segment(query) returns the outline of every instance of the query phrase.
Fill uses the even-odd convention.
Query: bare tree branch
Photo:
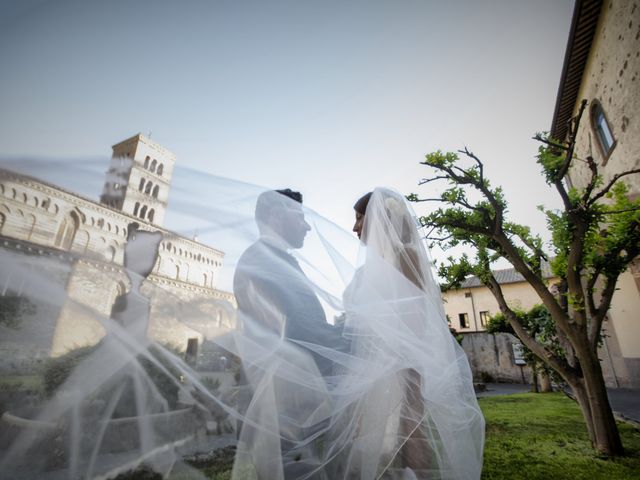
[[[572,128],[570,128],[570,139],[565,160],[558,173],[558,178],[563,179],[566,175],[570,166],[571,161],[574,153],[576,136],[582,116],[587,104],[587,100],[582,100],[580,106],[578,113],[572,121],[573,123]]]
[[[590,205],[594,204],[598,200],[607,194],[617,181],[621,178],[628,175],[640,173],[640,168],[631,170],[619,173],[613,176],[610,182],[601,190],[597,194],[593,196],[589,202]]]
[[[532,139],[536,140],[549,146],[553,148],[557,148],[566,151],[568,150],[568,147],[545,139],[540,135],[535,135]]]
[[[525,329],[520,322],[515,313],[508,305],[503,294],[501,287],[493,275],[489,275],[487,286],[497,300],[500,309],[507,319],[517,335],[530,350],[542,360],[563,376],[569,382],[575,382],[577,379],[577,373],[574,368],[569,365],[565,359],[559,357],[535,340]]]
[[[422,185],[435,181],[443,179],[447,179],[450,178],[446,175],[443,175],[434,177],[430,178],[422,179],[418,182],[418,185]]]
[[[593,190],[594,189],[598,179],[598,172],[597,165],[592,156],[588,156],[586,160],[588,166],[591,172],[591,177],[589,183],[586,188],[582,198],[583,202],[587,203]]]
[[[484,182],[484,176],[483,174],[484,170],[484,166],[483,164],[477,156],[470,151],[469,151],[467,147],[464,147],[464,150],[458,150],[459,153],[462,153],[471,158],[475,161],[478,166],[480,179],[481,182]]]
[[[635,206],[637,207],[632,207],[625,209],[615,210],[611,210],[603,212],[594,212],[594,215],[602,216],[604,215],[615,214],[619,214],[637,211],[640,210],[640,206]]]
[[[596,311],[596,313],[591,319],[588,335],[591,348],[594,353],[597,349],[602,323],[610,306],[613,295],[615,291],[617,281],[619,276],[615,274],[615,276],[608,277],[600,299],[600,304]]]

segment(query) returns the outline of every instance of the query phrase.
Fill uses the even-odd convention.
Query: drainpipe
[[[476,311],[475,307],[474,298],[472,292],[468,292],[468,295],[471,300],[471,302],[473,317],[475,329],[476,332],[478,332],[478,328],[476,315]]]

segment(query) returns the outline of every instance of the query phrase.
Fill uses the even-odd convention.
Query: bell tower
[[[139,134],[112,146],[113,153],[109,169],[106,174],[106,178],[100,202],[111,207],[133,216],[144,222],[162,227],[166,211],[168,197],[175,159],[175,155],[171,152],[142,135]]]

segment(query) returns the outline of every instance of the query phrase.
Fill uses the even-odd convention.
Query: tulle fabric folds
[[[3,315],[0,327],[0,376],[38,385],[5,395],[0,433],[0,478],[108,478],[144,467],[162,475],[208,478],[192,459],[194,454],[236,446],[228,465],[234,479],[360,479],[391,478],[470,479],[480,478],[485,423],[476,400],[467,359],[448,329],[437,284],[411,206],[395,191],[376,188],[367,207],[362,242],[286,194],[185,169],[175,168],[163,227],[94,200],[102,187],[105,161],[61,162],[5,159],[0,165],[0,285]]]

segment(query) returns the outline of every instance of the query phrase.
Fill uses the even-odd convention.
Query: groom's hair
[[[274,210],[284,209],[291,200],[301,204],[303,201],[302,193],[288,189],[272,190],[261,193],[256,201],[255,215],[255,219],[258,225],[268,223],[269,217]]]

